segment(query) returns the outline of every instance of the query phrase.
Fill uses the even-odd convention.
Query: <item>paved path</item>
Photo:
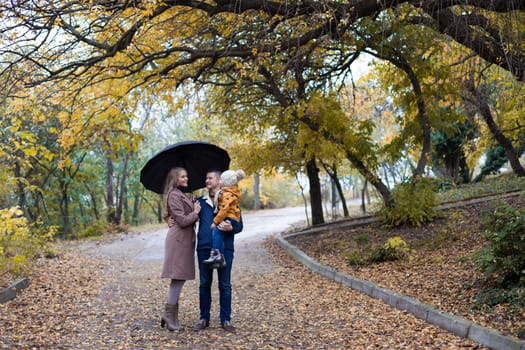
[[[285,231],[295,224],[306,224],[305,207],[294,207],[289,208],[253,211],[243,213],[244,230],[236,236],[235,242],[236,248],[236,253],[239,255],[247,254],[251,248],[257,246],[256,243],[261,241],[269,236]],[[158,261],[163,259],[165,237],[167,232],[167,228],[163,228],[158,230],[135,235],[131,235],[127,238],[114,241],[108,244],[99,245],[97,249],[99,254],[115,257],[120,256],[135,260],[150,261]]]

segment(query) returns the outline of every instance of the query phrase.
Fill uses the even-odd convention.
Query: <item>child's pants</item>
[[[225,231],[220,230],[218,227],[215,227],[212,232],[212,249],[218,249],[222,254],[224,251],[224,237]],[[231,218],[228,218],[224,221],[229,221],[232,225],[232,226],[240,224],[236,220]],[[231,231],[226,231],[229,232]]]

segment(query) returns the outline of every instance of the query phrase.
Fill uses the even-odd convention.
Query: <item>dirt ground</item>
[[[514,297],[515,305],[504,303],[493,308],[488,308],[480,303],[483,289],[490,290],[485,277],[477,268],[471,257],[475,251],[487,244],[481,233],[481,217],[483,213],[502,203],[502,201],[488,201],[444,211],[441,219],[420,227],[405,227],[394,229],[385,229],[378,224],[374,224],[343,230],[334,230],[321,234],[294,238],[289,240],[292,244],[296,245],[307,254],[321,263],[358,278],[371,281],[383,287],[412,297],[445,311],[468,319],[476,323],[499,331],[504,334],[516,337],[525,335],[525,312],[522,306],[525,302],[525,290],[518,290]],[[407,257],[401,260],[357,267],[348,264],[347,255],[366,246],[368,250],[385,243],[387,239],[396,236],[401,237],[411,249]],[[525,207],[525,196],[521,195],[507,198],[503,201],[517,208]]]
[[[211,327],[203,332],[190,331],[190,326],[199,319],[198,285],[195,280],[186,282],[181,298],[181,321],[187,328],[182,332],[169,332],[160,328],[159,322],[167,291],[167,282],[159,279],[161,260],[149,254],[157,247],[149,240],[156,235],[150,232],[113,237],[109,240],[87,245],[75,242],[64,245],[58,259],[42,259],[31,278],[31,286],[23,291],[16,299],[0,306],[0,349],[7,349],[295,349],[484,349],[476,343],[458,337],[387,305],[313,273],[289,257],[272,240],[272,217],[260,221],[266,233],[236,240],[236,254],[232,279],[233,291],[233,307],[232,320],[238,331],[234,334],[224,332],[218,323],[218,291],[214,285]],[[128,240],[143,242],[142,249],[132,250]],[[109,249],[114,254],[105,254],[109,245],[119,245],[121,249]]]

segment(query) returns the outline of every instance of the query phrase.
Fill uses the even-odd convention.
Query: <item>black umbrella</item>
[[[140,180],[143,185],[149,190],[161,194],[163,193],[165,180],[169,172],[173,167],[178,166],[184,167],[187,171],[189,180],[188,184],[187,191],[193,191],[197,189],[205,187],[205,178],[208,171],[214,169],[222,171],[227,170],[229,166],[230,160],[228,153],[220,147],[206,142],[196,141],[185,141],[171,145],[154,155],[145,165],[141,171]]]

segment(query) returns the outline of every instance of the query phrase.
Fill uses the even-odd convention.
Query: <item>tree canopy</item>
[[[24,2],[11,0],[0,2],[1,23],[1,72],[10,74],[12,83],[36,84],[54,80],[66,80],[73,86],[80,87],[110,79],[136,77],[127,88],[159,81],[168,86],[176,86],[187,80],[210,82],[213,75],[226,73],[240,63],[247,70],[258,69],[279,58],[281,52],[287,52],[285,69],[292,69],[305,51],[324,50],[328,45],[331,49],[332,70],[340,73],[349,69],[349,64],[360,51],[367,48],[370,39],[385,36],[385,18],[385,11],[396,12],[399,24],[412,23],[446,35],[489,62],[508,70],[519,80],[525,80],[525,64],[523,20],[525,3],[521,0],[381,1],[372,0],[332,1],[307,1],[287,2],[262,0],[236,1],[107,1],[56,0]],[[20,62],[30,67],[31,74],[14,69]],[[225,58],[235,58],[235,64]]]
[[[493,137],[502,145],[516,172],[523,171],[513,145],[523,132],[519,119],[521,88],[525,79],[525,4],[521,1],[468,0],[386,1],[367,0],[274,2],[270,1],[124,1],[45,0],[28,2],[0,0],[0,76],[5,87],[1,95],[10,101],[3,106],[16,119],[22,116],[9,107],[18,105],[15,101],[38,103],[39,96],[52,96],[45,101],[51,105],[43,114],[35,108],[24,129],[13,129],[13,134],[20,139],[15,146],[32,143],[31,122],[35,119],[50,126],[46,142],[57,141],[61,147],[52,150],[25,147],[20,155],[53,154],[51,169],[68,170],[59,181],[64,200],[68,200],[70,181],[92,154],[83,150],[93,147],[106,157],[106,206],[112,210],[116,195],[122,196],[126,188],[112,189],[114,162],[120,156],[121,184],[125,183],[128,163],[140,138],[135,131],[133,114],[146,105],[165,102],[173,108],[180,107],[187,99],[177,88],[205,88],[213,91],[217,101],[206,100],[209,108],[227,118],[229,112],[234,119],[233,125],[241,125],[251,132],[243,141],[251,142],[262,134],[268,141],[249,165],[255,169],[271,162],[275,166],[306,170],[312,184],[319,184],[317,162],[333,167],[343,156],[374,186],[388,204],[390,192],[378,173],[381,162],[396,162],[403,155],[410,154],[416,165],[413,176],[421,175],[426,167],[436,130],[445,136],[451,125],[475,114],[483,117]],[[372,135],[378,130],[371,115],[357,116],[340,109],[341,96],[337,96],[352,75],[352,65],[363,52],[384,61],[385,106],[391,103],[396,132],[380,145]],[[498,100],[494,87],[505,86],[507,99]],[[287,157],[273,158],[271,150],[278,145]],[[24,177],[24,168],[12,163],[18,177]],[[502,113],[504,121],[494,122],[494,113]],[[67,201],[62,209],[67,217]],[[504,83],[496,82],[503,75]]]

